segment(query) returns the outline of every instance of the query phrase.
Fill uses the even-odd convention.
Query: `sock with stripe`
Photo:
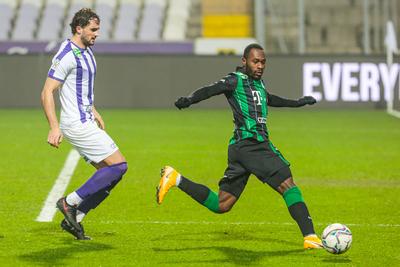
[[[290,188],[283,193],[283,197],[287,206],[291,216],[297,223],[304,237],[315,233],[312,220],[299,188],[295,186]]]
[[[216,193],[212,191],[207,187],[201,184],[197,184],[182,176],[181,175],[180,183],[179,181],[178,188],[179,188],[199,203],[215,213],[220,213],[219,206],[219,199],[217,193]]]

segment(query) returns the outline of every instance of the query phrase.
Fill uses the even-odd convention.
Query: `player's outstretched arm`
[[[219,81],[207,86],[200,88],[193,92],[190,96],[184,97],[179,97],[175,102],[175,106],[180,109],[189,107],[191,105],[199,102],[209,98],[213,96],[232,91],[236,88],[237,78],[233,75],[228,75]]]
[[[274,107],[301,107],[305,105],[312,105],[316,103],[316,99],[314,97],[310,96],[305,96],[297,100],[294,100],[282,98],[278,96],[270,94],[268,94],[268,105]]]
[[[61,82],[51,78],[46,78],[45,84],[41,93],[41,98],[42,106],[44,110],[46,117],[49,123],[50,129],[48,135],[47,142],[52,146],[58,148],[62,140],[63,136],[60,129],[56,114],[53,93],[61,86]]]

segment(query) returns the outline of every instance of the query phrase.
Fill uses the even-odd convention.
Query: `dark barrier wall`
[[[181,55],[170,56],[164,55],[100,55],[96,57],[98,66],[95,87],[95,102],[97,107],[136,108],[166,108],[173,107],[174,100],[179,96],[188,94],[197,88],[218,80],[228,73],[234,70],[236,65],[240,64],[240,57],[232,56],[223,56],[217,57]],[[394,82],[398,81],[399,66],[390,73],[385,66],[385,57],[351,57],[347,56],[339,57],[313,56],[272,56],[267,58],[267,68],[264,77],[269,92],[289,98],[297,98],[303,95],[305,88],[320,99],[319,107],[378,107],[384,104],[385,85],[390,77]],[[40,107],[40,95],[51,61],[51,55],[8,56],[0,54],[0,107]],[[196,105],[199,107],[216,108],[227,106],[224,96],[219,96]]]

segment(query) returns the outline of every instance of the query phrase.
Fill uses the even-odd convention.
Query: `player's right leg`
[[[183,176],[171,167],[167,166],[162,169],[160,182],[157,188],[157,202],[161,204],[166,194],[172,187],[176,186],[187,194],[199,203],[215,213],[222,213],[229,212],[238,199],[246,186],[249,174],[236,160],[237,156],[237,144],[233,144],[228,147],[228,166],[223,177],[219,183],[219,192],[218,194],[207,187],[201,184],[196,183]]]
[[[234,195],[225,191],[220,190],[218,194],[210,189],[206,186],[201,184],[196,183],[183,176],[179,173],[173,168],[169,166],[165,166],[161,171],[161,177],[159,185],[157,188],[156,196],[158,204],[161,204],[164,199],[166,195],[172,187],[177,187],[199,203],[207,208],[211,211],[218,214],[228,212],[233,206],[236,202],[238,198]]]

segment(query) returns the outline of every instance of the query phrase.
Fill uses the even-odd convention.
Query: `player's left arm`
[[[101,116],[98,112],[94,106],[93,105],[92,110],[93,114],[96,122],[100,129],[105,130],[105,124]]]
[[[312,105],[316,103],[317,102],[315,98],[311,96],[305,96],[297,100],[287,99],[271,94],[267,93],[268,102],[268,106],[277,107],[301,107],[307,105]]]

